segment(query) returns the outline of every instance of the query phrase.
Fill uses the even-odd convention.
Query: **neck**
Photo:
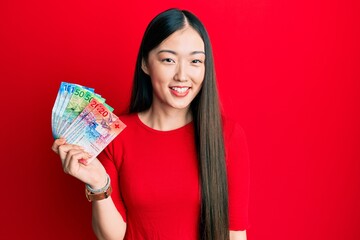
[[[192,121],[192,114],[189,108],[185,109],[169,109],[165,110],[160,108],[156,108],[153,104],[148,110],[143,112],[139,113],[139,117],[142,122],[146,125],[156,130],[165,131],[173,130],[181,127],[187,124]]]

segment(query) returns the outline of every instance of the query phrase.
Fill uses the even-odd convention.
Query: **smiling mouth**
[[[182,94],[180,93],[185,93],[186,91],[190,89],[190,87],[170,87],[170,89],[175,90],[173,91],[177,91],[175,92]]]

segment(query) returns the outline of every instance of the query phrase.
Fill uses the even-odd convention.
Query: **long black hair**
[[[143,60],[147,60],[150,51],[155,48],[163,41],[172,34],[188,25],[198,32],[204,42],[206,58],[205,59],[205,74],[202,88],[191,104],[191,108],[195,129],[195,140],[197,149],[199,165],[199,173],[201,186],[201,211],[199,231],[201,239],[206,240],[224,240],[229,239],[228,206],[228,193],[222,125],[216,81],[212,49],[209,37],[204,26],[196,16],[188,11],[176,9],[169,9],[156,16],[149,24],[143,37],[137,59],[129,111],[131,113],[141,112],[149,109],[152,103],[153,91],[150,78],[141,68]]]

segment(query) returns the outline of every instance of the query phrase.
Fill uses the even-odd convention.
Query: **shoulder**
[[[125,127],[113,140],[109,145],[108,149],[109,147],[110,149],[114,148],[118,148],[122,146],[123,144],[124,139],[128,139],[132,134],[131,135],[131,130],[134,129],[133,127],[135,123],[136,125],[136,119],[137,115],[135,114],[123,114],[118,116],[119,120],[123,123],[124,123]]]
[[[223,114],[221,115],[222,119],[223,133],[225,143],[230,141],[231,139],[235,137],[238,138],[245,138],[245,134],[243,129],[241,125],[238,121],[233,118],[230,117]]]
[[[228,164],[232,165],[233,163],[240,164],[245,164],[249,159],[248,144],[246,135],[242,127],[238,121],[234,119],[227,117],[223,117],[223,133],[225,152],[226,160]]]
[[[118,145],[124,140],[122,139],[128,139],[130,135],[131,136],[134,135],[130,132],[134,129],[134,125],[138,124],[137,123],[137,114],[135,113],[131,114],[122,114],[118,116],[119,120],[126,125],[125,126],[125,127],[119,135],[114,139],[113,144]]]
[[[137,113],[133,113],[129,114],[125,114],[119,115],[119,119],[126,125],[132,125],[136,123],[138,116],[137,118]]]

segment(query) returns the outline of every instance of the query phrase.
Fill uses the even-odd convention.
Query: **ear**
[[[142,60],[141,67],[145,74],[146,73],[148,76],[149,74],[149,73],[146,61],[143,59]]]

